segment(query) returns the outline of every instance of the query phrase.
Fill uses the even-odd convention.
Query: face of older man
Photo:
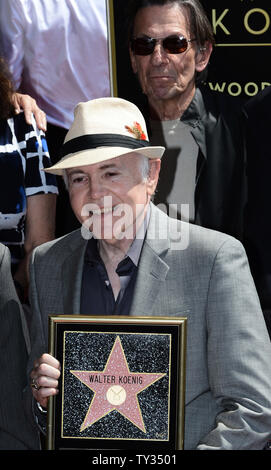
[[[206,49],[203,53],[199,52],[196,42],[190,42],[186,51],[179,54],[171,54],[167,52],[159,41],[152,54],[144,56],[139,55],[135,55],[130,50],[131,61],[134,72],[137,73],[143,91],[147,96],[150,104],[157,105],[157,103],[182,97],[183,100],[192,99],[195,91],[195,71],[201,72],[206,66],[211,53],[211,46]],[[189,19],[187,11],[181,9],[176,3],[162,6],[153,6],[140,9],[135,17],[133,37],[142,37],[147,36],[153,38],[164,38],[171,35],[178,35],[183,36],[187,39],[193,39],[190,32]]]
[[[160,159],[150,160],[149,175],[146,179],[142,177],[142,157],[134,153],[108,160],[100,163],[69,169],[67,172],[70,201],[74,212],[79,221],[86,226],[93,232],[96,238],[103,239],[110,243],[117,243],[127,236],[132,239],[134,237],[139,218],[143,218],[151,196],[155,190],[158,178],[160,166]],[[123,238],[123,230],[127,232]]]

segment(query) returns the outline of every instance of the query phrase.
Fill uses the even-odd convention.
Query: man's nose
[[[160,43],[157,43],[151,56],[151,61],[153,65],[158,66],[162,64],[165,64],[169,62],[168,54],[163,47],[164,46]]]
[[[89,194],[92,200],[97,200],[104,196],[106,192],[104,187],[102,183],[96,178],[92,178],[89,183]]]

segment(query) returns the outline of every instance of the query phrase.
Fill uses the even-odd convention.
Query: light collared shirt
[[[73,121],[73,109],[80,102],[102,97],[110,96],[110,88],[107,39],[106,0],[0,0],[0,45],[1,53],[7,60],[16,88],[36,99],[39,106],[47,115],[47,119],[49,123],[68,129]]]

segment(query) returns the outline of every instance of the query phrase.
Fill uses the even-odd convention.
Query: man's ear
[[[161,161],[158,157],[157,159],[150,159],[149,164],[149,172],[147,182],[147,190],[148,194],[150,197],[154,194],[158,181],[160,170],[161,165]]]
[[[208,64],[213,48],[212,43],[210,42],[206,42],[205,45],[200,47],[196,55],[195,62],[196,60],[196,65],[195,67],[197,72],[201,72],[205,69]]]

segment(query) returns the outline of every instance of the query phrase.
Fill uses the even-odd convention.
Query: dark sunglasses
[[[171,54],[178,54],[182,53],[186,51],[190,42],[195,41],[195,39],[186,39],[185,37],[176,35],[172,35],[165,38],[159,38],[143,37],[133,38],[131,41],[131,48],[132,52],[136,55],[140,55],[144,56],[152,54],[155,48],[157,42],[161,41],[165,51]]]

